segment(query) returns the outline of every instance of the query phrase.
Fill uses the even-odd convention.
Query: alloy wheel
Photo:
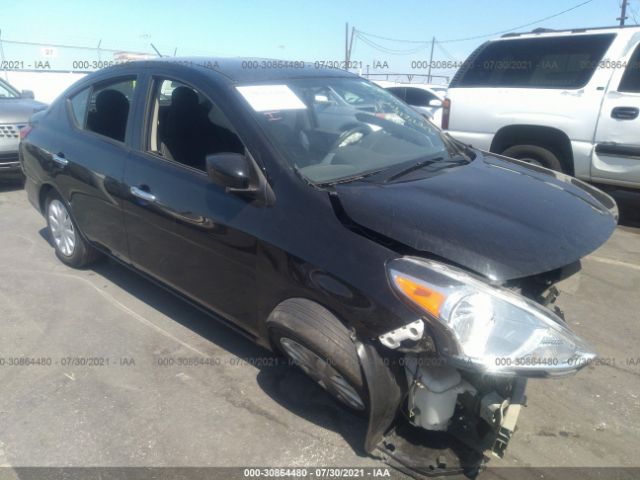
[[[48,212],[48,217],[50,229],[54,242],[57,248],[63,255],[68,257],[72,256],[75,250],[76,242],[76,235],[72,220],[64,204],[59,199],[54,199],[49,203]]]

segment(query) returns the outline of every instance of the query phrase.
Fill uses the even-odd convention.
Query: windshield
[[[295,168],[311,182],[321,184],[347,180],[405,164],[410,165],[428,158],[447,160],[460,153],[455,145],[419,114],[385,90],[359,78],[317,78],[286,80],[278,84],[242,86],[237,88],[267,133]]]
[[[8,84],[1,80],[0,81],[0,98],[19,98],[20,96],[19,92],[17,91],[12,87]]]

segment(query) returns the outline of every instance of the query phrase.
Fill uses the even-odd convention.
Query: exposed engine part
[[[420,357],[412,355],[406,355],[405,369],[409,386],[408,405],[409,415],[412,423],[427,430],[441,431],[446,430],[455,410],[458,395],[466,391],[475,393],[475,389],[461,377],[459,371],[452,367],[446,366],[436,366],[420,364]]]
[[[424,331],[424,322],[420,319],[379,336],[379,339],[382,344],[389,348],[394,349],[398,348],[404,340],[409,340],[418,341],[423,337]]]

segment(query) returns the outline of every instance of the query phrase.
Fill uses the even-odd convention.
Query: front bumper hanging
[[[501,458],[515,430],[520,409],[525,402],[526,379],[518,377],[512,381],[509,398],[491,391],[477,392],[476,396],[463,395],[446,431],[430,431],[414,426],[408,415],[401,413],[410,390],[406,385],[404,368],[398,363],[382,357],[374,345],[356,342],[356,348],[369,391],[369,421],[364,449],[373,456],[380,458],[394,468],[416,478],[452,475],[476,476],[488,460],[490,453]]]

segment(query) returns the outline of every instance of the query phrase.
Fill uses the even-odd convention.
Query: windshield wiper
[[[381,168],[351,176],[325,182],[315,184],[320,187],[332,186],[337,184],[348,183],[359,180],[363,178],[377,174],[387,169],[388,168]]]
[[[436,157],[429,157],[416,162],[408,166],[405,166],[394,171],[388,172],[388,176],[384,179],[383,183],[388,183],[393,181],[414,171],[433,164],[437,164],[445,166],[456,165],[463,165],[471,162],[468,158],[461,156],[454,157],[446,160],[441,155]]]

